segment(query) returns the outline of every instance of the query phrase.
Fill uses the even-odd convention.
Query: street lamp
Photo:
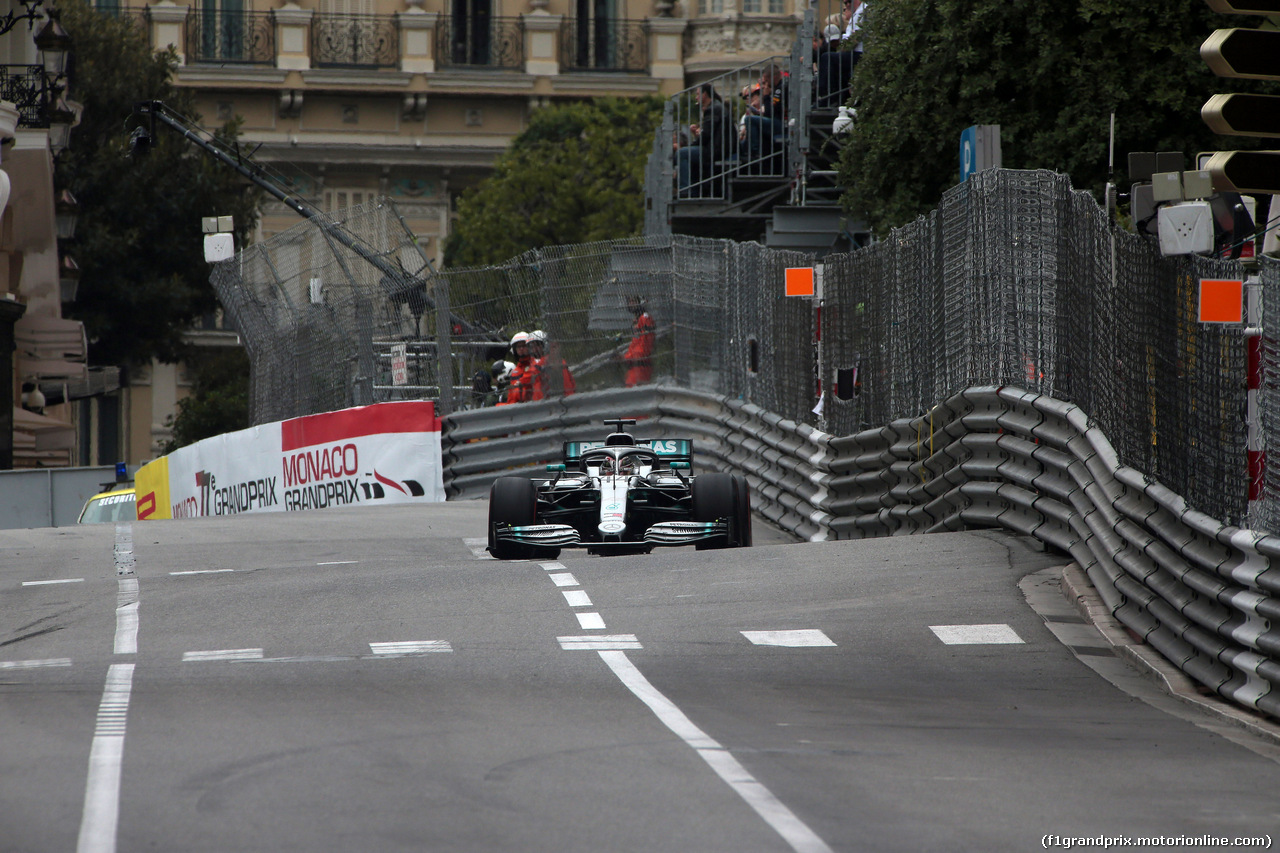
[[[58,97],[56,103],[50,106],[48,114],[49,126],[49,144],[52,155],[55,159],[66,148],[69,143],[71,128],[75,125],[76,115],[64,98]]]
[[[55,219],[58,240],[70,240],[74,238],[78,215],[79,207],[76,199],[69,189],[64,189],[58,194],[55,204]]]
[[[61,302],[66,303],[75,302],[77,294],[78,286],[81,275],[81,270],[72,257],[63,254],[60,259],[59,281]]]
[[[47,10],[48,20],[34,38],[34,42],[40,52],[47,79],[52,82],[57,80],[65,74],[68,58],[72,45],[72,39],[59,20],[60,14],[57,9],[52,7]]]

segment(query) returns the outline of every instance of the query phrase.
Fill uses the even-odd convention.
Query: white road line
[[[71,666],[71,659],[67,658],[56,658],[54,659],[43,659],[16,661],[0,661],[0,669],[12,669]]]
[[[114,641],[114,654],[136,654],[139,623],[139,581],[135,578],[121,578],[118,582],[116,617],[116,629]]]
[[[945,644],[951,645],[972,644],[1020,644],[1024,642],[1016,632],[1007,624],[975,624],[973,625],[953,625],[929,626],[931,631]]]
[[[127,714],[133,679],[134,663],[110,665],[98,715],[90,755],[84,805],[77,846],[77,853],[112,853],[116,850],[119,809],[120,779]]]
[[[322,566],[340,565],[357,564],[358,560],[348,560],[346,561],[319,562],[315,565]]]
[[[791,647],[833,647],[837,645],[820,630],[812,629],[794,630],[741,631],[742,635],[752,643],[757,645]]]
[[[135,557],[133,551],[132,524],[127,522],[115,524],[115,540],[114,553],[117,575],[124,575],[133,574],[135,569]]]
[[[398,656],[431,653],[452,652],[453,648],[448,641],[430,640],[424,641],[387,642],[369,643],[372,652],[379,656]]]
[[[21,586],[25,587],[32,586],[38,586],[51,585],[81,583],[84,582],[84,578],[74,578],[72,579],[60,579],[22,582]]]
[[[583,630],[604,630],[606,626],[602,617],[599,613],[591,612],[584,612],[575,614]]]
[[[581,590],[564,590],[562,593],[570,607],[587,607],[593,605],[587,593]]]
[[[475,557],[479,559],[494,559],[486,550],[488,543],[487,538],[464,538],[462,541]]]
[[[263,658],[264,652],[260,647],[256,649],[214,650],[202,651],[188,651],[183,654],[183,662],[202,661],[221,661],[254,660]]]
[[[832,853],[831,848],[741,765],[728,750],[700,730],[681,710],[655,689],[622,651],[599,651],[600,656],[626,687],[652,710],[662,723],[689,745],[736,793],[798,853]]]
[[[185,576],[209,574],[224,573],[233,573],[235,569],[217,569],[213,570],[202,570],[176,571],[168,572],[172,576]]]
[[[563,587],[578,586],[579,584],[573,574],[566,572],[547,575],[557,587]]]
[[[563,650],[589,650],[593,651],[616,650],[636,650],[644,648],[633,633],[622,635],[562,636],[557,638]]]
[[[551,562],[540,563],[540,566],[548,572],[564,570],[566,567],[563,563],[555,561],[549,561]]]

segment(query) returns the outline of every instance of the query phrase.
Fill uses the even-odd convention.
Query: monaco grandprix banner
[[[135,478],[139,519],[185,518],[259,512],[296,511],[337,507],[444,501],[439,420],[430,401],[408,401],[376,404],[263,425],[203,440],[142,466]]]

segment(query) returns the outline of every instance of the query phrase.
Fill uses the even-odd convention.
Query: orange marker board
[[[785,296],[815,296],[815,279],[813,267],[804,268],[786,268],[785,273]]]
[[[1200,281],[1199,302],[1199,321],[1203,323],[1242,323],[1244,319],[1243,314],[1243,280],[1225,280],[1203,279]]]

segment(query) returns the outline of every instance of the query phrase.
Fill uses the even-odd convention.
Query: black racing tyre
[[[697,476],[692,482],[693,517],[695,521],[708,522],[720,519],[734,519],[737,511],[736,496],[736,485],[732,475],[720,473],[710,473]],[[718,542],[698,542],[695,546],[697,550],[717,549],[734,545],[732,541]]]
[[[737,532],[737,540],[735,544],[739,547],[751,547],[753,542],[750,491],[746,476],[736,475],[733,477],[735,488],[735,525]]]
[[[489,501],[488,550],[498,560],[523,559],[531,555],[532,549],[527,546],[496,542],[494,536],[494,524],[499,523],[515,526],[524,526],[534,524],[536,520],[536,488],[530,479],[516,477],[504,477],[496,479],[491,488]]]

